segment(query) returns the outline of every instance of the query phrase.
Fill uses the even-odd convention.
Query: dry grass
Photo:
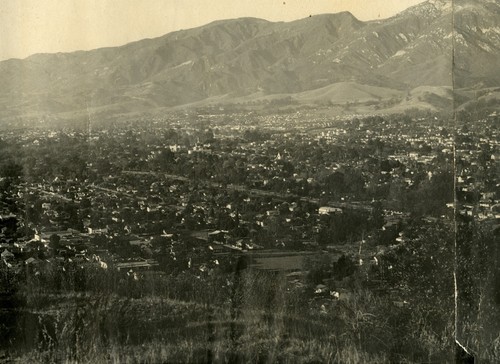
[[[449,328],[437,332],[422,311],[411,312],[407,309],[396,309],[385,299],[364,290],[357,291],[346,300],[332,305],[322,313],[312,302],[304,299],[304,291],[290,291],[283,276],[247,272],[227,276],[222,280],[208,278],[204,281],[186,276],[175,279],[169,277],[165,282],[148,282],[141,287],[154,287],[154,292],[141,291],[142,297],[95,290],[91,292],[56,292],[43,294],[39,287],[34,286],[27,301],[32,313],[38,320],[35,325],[34,341],[12,356],[17,362],[98,363],[277,363],[326,363],[447,362],[450,354],[442,337],[450,336]],[[183,289],[190,289],[188,297]],[[226,286],[217,286],[226,281]]]

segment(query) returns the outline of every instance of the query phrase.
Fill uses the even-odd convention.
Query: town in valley
[[[134,300],[140,321],[148,316],[147,305],[156,297],[202,303],[233,312],[236,299],[244,312],[245,299],[256,301],[264,295],[288,315],[300,313],[320,321],[327,316],[336,320],[356,296],[369,294],[371,300],[366,313],[383,308],[401,317],[424,307],[443,319],[437,326],[446,331],[453,301],[454,235],[477,236],[477,249],[465,263],[470,277],[492,280],[490,271],[471,275],[474,263],[489,264],[497,259],[485,240],[494,241],[500,215],[499,192],[496,177],[499,169],[498,116],[491,112],[474,124],[430,113],[409,112],[399,115],[348,116],[336,117],[310,109],[293,109],[274,114],[253,110],[226,113],[220,106],[126,122],[119,121],[53,129],[48,122],[3,131],[0,145],[4,157],[1,164],[1,277],[21,297],[38,310],[74,304],[73,300],[96,300],[89,292],[109,295],[122,304],[122,296]],[[35,345],[38,337],[10,340],[10,347]],[[247,275],[268,282],[269,287],[247,287]],[[3,341],[17,336],[15,322],[5,330]],[[197,317],[175,318],[186,325],[199,324]],[[357,324],[374,325],[377,317]],[[251,293],[237,291],[236,282]],[[468,303],[465,299],[464,310],[472,313]],[[247,303],[254,311],[260,304]],[[128,329],[116,328],[118,336]],[[468,288],[477,286],[463,279]]]

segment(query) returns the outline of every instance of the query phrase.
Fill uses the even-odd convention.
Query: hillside
[[[49,115],[64,119],[93,114],[98,118],[157,110],[210,100],[240,101],[260,95],[265,98],[274,95],[287,95],[301,103],[379,103],[378,110],[419,106],[430,109],[448,108],[448,103],[435,97],[411,102],[412,94],[418,93],[421,86],[448,88],[454,84],[461,88],[482,88],[498,86],[500,79],[497,70],[500,59],[500,28],[496,25],[500,14],[500,6],[496,1],[458,0],[451,7],[451,0],[429,0],[386,20],[361,22],[348,12],[319,15],[287,23],[248,18],[219,21],[197,28],[174,32],[155,39],[147,39],[118,47],[68,53],[34,55],[22,60],[14,59],[0,62],[0,118],[10,120],[20,117],[36,118]],[[452,78],[452,57],[456,62]]]

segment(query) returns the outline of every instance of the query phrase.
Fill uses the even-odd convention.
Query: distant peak
[[[328,23],[342,24],[359,26],[364,23],[359,20],[351,13],[347,11],[337,13],[327,13],[314,15],[310,15],[309,17],[295,21],[296,22],[300,22],[304,21],[306,22],[311,21],[315,22]]]
[[[439,16],[452,11],[453,7],[453,0],[428,0],[418,4],[408,8],[408,9],[404,10],[401,14],[411,14],[421,16]],[[393,17],[398,18],[399,14]]]
[[[349,19],[358,20],[351,12],[347,11],[341,11],[343,12],[333,13],[329,13],[314,15],[311,17],[320,18],[340,18]]]
[[[432,4],[438,8],[440,8],[452,6],[452,0],[428,0],[429,3]]]

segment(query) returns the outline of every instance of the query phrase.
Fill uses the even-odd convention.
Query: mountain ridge
[[[94,110],[109,110],[102,115],[148,111],[195,104],[204,100],[223,99],[225,103],[239,102],[260,92],[264,98],[274,95],[287,95],[296,103],[344,105],[349,95],[354,95],[349,104],[360,104],[367,113],[393,109],[396,104],[405,109],[412,90],[425,86],[440,88],[454,86],[459,88],[492,87],[500,85],[500,76],[496,72],[500,63],[500,28],[495,23],[500,17],[499,3],[461,0],[453,4],[448,0],[430,0],[407,9],[388,19],[364,22],[348,12],[316,15],[290,22],[274,22],[250,17],[216,21],[200,27],[172,32],[160,37],[141,40],[117,47],[107,47],[89,51],[33,55],[22,60],[12,59],[0,62],[0,81],[4,86],[0,92],[0,119],[53,115],[71,119],[71,113],[84,114]],[[366,98],[372,107],[365,106],[359,97],[370,87],[394,90],[374,99]],[[417,107],[434,110],[441,109],[452,110],[453,96],[447,105],[441,99],[436,103],[414,102]],[[345,93],[332,92],[328,99],[320,91],[316,100],[302,94],[325,88],[344,89]],[[454,81],[451,72],[453,58],[455,62]],[[365,85],[362,92],[357,85]]]

